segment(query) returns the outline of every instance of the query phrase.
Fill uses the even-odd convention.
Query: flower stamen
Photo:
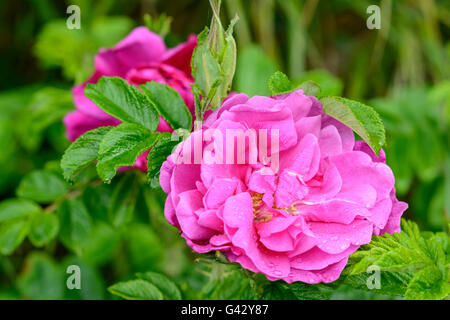
[[[264,194],[258,193],[253,193],[251,196],[252,200],[252,204],[254,220],[256,223],[261,222],[266,222],[271,220],[272,218],[272,213],[268,211],[263,208],[263,198]]]

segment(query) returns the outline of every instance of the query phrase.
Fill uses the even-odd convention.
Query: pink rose
[[[373,234],[400,232],[400,217],[408,204],[396,200],[393,173],[385,163],[385,156],[383,150],[378,158],[364,142],[355,140],[351,129],[324,113],[320,102],[314,97],[304,96],[302,89],[289,94],[272,97],[249,97],[244,94],[238,94],[225,101],[222,106],[207,118],[202,129],[193,132],[164,163],[161,169],[160,182],[163,189],[168,195],[165,206],[165,218],[179,229],[181,234],[195,251],[202,253],[217,250],[224,252],[228,259],[252,271],[265,274],[269,280],[283,279],[287,282],[301,281],[313,284],[321,282],[329,283],[337,279],[345,266],[349,256],[362,245],[370,242]],[[273,174],[262,174],[273,170],[267,162],[250,163],[250,157],[260,153],[258,142],[252,145],[247,137],[245,148],[240,155],[245,157],[245,164],[216,164],[206,157],[228,152],[226,141],[221,144],[216,137],[204,139],[209,128],[223,132],[229,129],[243,129],[243,134],[249,129],[279,130],[279,151],[270,147],[268,156],[278,156],[279,166]],[[178,161],[185,155],[195,151],[194,145],[199,141],[204,152],[201,162]]]
[[[193,50],[197,44],[196,35],[189,36],[188,41],[168,50],[161,37],[144,27],[137,27],[130,34],[111,49],[101,49],[95,58],[95,72],[86,82],[72,89],[76,111],[70,113],[64,118],[68,139],[73,141],[86,132],[101,126],[115,126],[119,124],[119,120],[109,115],[99,108],[90,100],[84,96],[84,89],[87,83],[95,83],[103,76],[120,76],[132,84],[137,85],[150,81],[157,81],[168,85],[178,91],[186,103],[190,111],[194,113],[194,106],[193,97],[190,91],[193,80],[191,75],[190,62]],[[146,153],[138,157],[134,167],[146,171]],[[173,131],[164,119],[161,119],[157,131]]]

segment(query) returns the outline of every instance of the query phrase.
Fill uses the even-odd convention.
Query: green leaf
[[[410,187],[413,180],[416,176],[423,182],[430,182],[442,175],[442,168],[446,169],[445,160],[446,148],[448,144],[442,140],[441,129],[445,130],[444,126],[445,118],[440,103],[430,101],[428,89],[416,86],[406,89],[396,90],[395,94],[383,99],[376,99],[370,102],[381,115],[390,138],[385,150],[388,155],[388,163],[395,174],[399,193],[406,193]],[[426,211],[430,212],[429,203],[432,192],[429,186],[419,184],[414,196],[415,203],[414,209],[420,215],[425,216]],[[422,190],[428,195],[423,197],[419,196]],[[423,108],[425,104],[429,108]],[[405,162],[405,158],[411,159]],[[441,229],[442,225],[435,229]]]
[[[305,82],[309,82],[310,81],[316,83],[320,88],[320,93],[317,94],[317,97],[320,98],[326,96],[337,96],[342,95],[343,88],[343,84],[341,80],[333,75],[329,71],[322,69],[316,69],[305,72],[299,77],[294,80],[294,85],[298,86]]]
[[[399,300],[403,298],[395,295],[383,294],[378,293],[380,292],[375,292],[367,290],[362,290],[351,287],[347,285],[340,285],[333,290],[329,300]]]
[[[293,293],[297,299],[302,300],[324,300],[329,299],[332,292],[331,288],[325,288],[320,285],[311,285],[299,282],[289,284],[289,288]]]
[[[40,212],[32,216],[30,223],[30,227],[29,238],[32,243],[37,247],[41,247],[49,242],[57,236],[59,229],[59,219],[55,214],[51,213]]]
[[[119,245],[120,241],[119,233],[114,230],[111,225],[101,222],[94,225],[90,234],[88,238],[83,243],[80,249],[81,256],[83,260],[91,265],[96,266],[101,266],[110,261],[113,257],[116,252]]]
[[[151,283],[159,289],[164,295],[164,299],[171,300],[181,300],[182,298],[181,293],[176,284],[164,275],[159,273],[151,272],[146,272],[144,273],[138,273],[137,275],[139,279],[145,280]]]
[[[277,71],[270,77],[268,84],[269,87],[273,96],[288,93],[292,91],[300,89],[303,90],[305,95],[312,96],[317,96],[321,90],[318,84],[313,81],[308,80],[301,83],[296,87],[283,72]]]
[[[64,299],[71,300],[79,299],[88,300],[101,300],[105,299],[106,289],[104,281],[100,272],[89,264],[83,260],[78,257],[72,256],[66,256],[62,262],[61,266],[63,270],[67,270],[68,266],[75,265],[80,268],[80,277],[81,289],[70,289],[65,285]],[[68,277],[70,277],[71,273],[66,273],[65,276],[67,281]]]
[[[420,245],[420,241],[423,244],[417,225],[412,223],[402,222],[403,228],[402,233],[387,234],[373,238],[371,242],[352,255],[350,259],[352,266],[350,274],[354,275],[359,273],[366,272],[367,268],[372,265],[377,265],[382,271],[413,271],[424,266],[427,262],[432,262]]]
[[[270,89],[273,96],[290,92],[290,91],[294,90],[293,84],[285,74],[279,71],[276,71],[270,78],[268,83],[269,89]]]
[[[179,142],[178,140],[172,140],[173,136],[171,133],[166,133],[166,132],[161,135],[159,140],[155,144],[149,152],[147,158],[147,174],[148,180],[152,188],[159,186],[159,181],[160,169],[163,163],[172,152],[175,147]]]
[[[30,199],[40,203],[49,203],[54,201],[65,194],[68,190],[68,186],[66,182],[54,173],[42,170],[37,170],[30,173],[24,177],[20,183],[18,188],[16,192],[19,197]]]
[[[9,199],[5,200],[0,203],[0,223],[17,218],[20,218],[28,216],[41,211],[41,207],[34,202],[29,200],[13,198],[14,199]]]
[[[329,115],[348,126],[366,141],[377,155],[385,141],[385,132],[383,124],[379,116],[374,109],[359,102],[339,97],[325,97],[319,100],[322,104],[324,112]]]
[[[72,180],[76,174],[90,163],[97,159],[100,143],[103,138],[112,127],[101,127],[87,132],[74,141],[65,152],[61,160],[61,166],[63,170],[64,178],[67,180]]]
[[[115,176],[117,168],[124,166],[130,166],[134,164],[138,156],[150,148],[155,143],[159,136],[159,133],[152,133],[140,125],[129,123],[123,123],[108,131],[103,138],[100,144],[98,154],[97,172],[102,180],[108,182]]]
[[[153,229],[147,225],[138,223],[131,223],[127,228],[125,232],[125,241],[129,255],[129,259],[133,269],[139,272],[144,272],[150,269],[157,269],[163,261],[165,252],[164,245]],[[147,248],[153,248],[150,250]]]
[[[58,211],[60,223],[60,229],[59,236],[64,244],[68,247],[77,251],[78,252],[83,243],[90,235],[92,224],[91,218],[84,205],[79,199],[75,198],[63,202],[60,206]]]
[[[218,64],[221,77],[212,82],[210,90],[203,95],[208,97],[207,101],[207,105],[210,105],[213,110],[217,109],[221,104],[222,100],[227,96],[232,84],[232,80],[235,72],[236,64],[236,44],[232,35],[234,26],[239,19],[236,15],[225,32],[220,20],[220,2],[210,2],[213,12],[210,30],[207,38],[205,42],[199,36],[199,46],[204,46],[205,44]]]
[[[151,102],[136,88],[132,85],[127,83],[124,79],[117,77],[103,77],[95,84],[88,84],[84,91],[85,96],[92,100],[99,107],[107,113],[116,118],[122,121],[141,125],[151,131],[155,131],[159,122],[159,117]]]
[[[110,222],[108,213],[112,195],[113,191],[110,185],[106,184],[101,184],[95,186],[89,187],[82,193],[83,201],[87,209],[90,213],[93,219],[97,221]]]
[[[400,297],[404,296],[405,292],[412,277],[412,273],[408,272],[398,272],[380,271],[380,287],[378,290],[375,286],[372,290],[368,287],[367,283],[373,283],[373,272],[369,273],[364,272],[354,275],[346,276],[344,284],[348,285],[356,289],[358,289],[371,292],[373,294],[381,294]]]
[[[0,300],[21,300],[22,298],[20,295],[20,294],[17,289],[13,288],[5,288],[0,291]]]
[[[173,129],[183,128],[189,130],[192,124],[192,116],[185,103],[178,92],[167,85],[157,82],[151,81],[139,87],[152,103],[161,116],[166,120]]]
[[[14,219],[0,225],[0,253],[6,255],[10,254],[20,245],[27,235],[29,230],[29,223],[28,219]]]
[[[235,300],[254,300],[256,297],[253,280],[245,275],[242,271],[234,265],[225,264],[214,261],[206,266],[212,269],[208,272],[210,281],[202,288],[201,292],[203,299],[226,300],[232,299]]]
[[[276,282],[271,282],[267,285],[264,288],[262,299],[273,300],[322,300],[329,299],[332,291],[326,288],[323,288],[319,285],[311,285],[299,282],[288,284],[282,281],[274,281]]]
[[[213,85],[216,81],[222,77],[219,63],[214,58],[211,52],[206,39],[208,32],[208,28],[206,28],[198,35],[198,44],[194,50],[191,61],[192,73],[195,83],[201,91],[202,96],[207,96]]]
[[[0,117],[0,145],[2,145],[4,150],[0,155],[0,164],[5,164],[13,160],[17,151],[18,147],[14,139],[14,123],[7,117],[3,117],[5,118]],[[1,108],[1,103],[0,106]]]
[[[270,285],[265,286],[263,294],[262,299],[267,300],[296,300],[297,298],[294,293],[290,290],[289,289],[286,284],[284,284],[279,281],[276,282],[268,284]]]
[[[66,285],[63,271],[51,258],[44,254],[35,252],[37,253],[32,253],[26,258],[24,272],[19,277],[17,282],[19,290],[25,299],[40,299],[44,300],[49,299],[62,299],[65,285]]]
[[[125,282],[120,282],[113,285],[107,289],[113,294],[128,300],[163,300],[163,295],[158,289],[158,288],[149,282],[144,280],[139,279],[137,280],[132,280]]]
[[[304,81],[306,82],[302,82],[297,88],[297,89],[301,89],[303,90],[305,95],[312,96],[318,96],[319,92],[320,94],[321,89],[319,85],[313,81]]]
[[[144,22],[148,29],[153,32],[158,34],[161,38],[165,38],[168,33],[169,35],[171,27],[171,23],[173,19],[172,17],[168,16],[164,13],[163,13],[158,16],[154,17],[150,16],[152,15],[146,14],[144,16]]]
[[[122,226],[131,221],[133,217],[133,213],[135,209],[137,196],[138,192],[138,179],[134,173],[128,173],[121,179],[115,188],[111,198],[110,204],[108,212],[109,219],[112,224],[117,227]]]
[[[19,133],[20,142],[28,151],[37,151],[43,140],[45,130],[51,125],[57,122],[60,122],[64,115],[73,109],[72,95],[70,91],[51,87],[47,87],[40,90],[34,94],[30,104],[20,113],[20,122],[16,123]]]
[[[447,259],[448,253],[448,236],[443,233],[421,233],[415,223],[402,220],[402,233],[386,234],[379,236],[374,236],[370,243],[361,247],[357,252],[350,256],[348,264],[343,273],[345,277],[345,284],[360,289],[369,290],[367,282],[373,273],[368,271],[370,266],[376,266],[380,273],[380,288],[372,288],[372,292],[403,296],[407,299],[415,299],[421,297],[425,299],[433,297],[442,299],[448,294],[448,263]],[[427,287],[429,296],[422,292]]]
[[[212,101],[212,106],[220,106],[223,100],[227,97],[229,92],[231,89],[236,68],[237,60],[237,51],[236,44],[235,40],[233,36],[233,31],[234,25],[238,22],[239,18],[236,14],[235,16],[231,21],[229,26],[225,32],[224,41],[225,39],[225,46],[221,55],[220,64],[221,69],[224,75],[223,79],[220,83],[215,97]]]
[[[68,29],[65,19],[52,20],[44,25],[39,34],[34,48],[34,52],[39,59],[41,64],[45,67],[62,67],[63,75],[68,79],[73,79],[81,74],[86,78],[92,73],[94,56],[97,48],[87,34],[87,28],[81,29]]]
[[[423,269],[414,275],[405,293],[405,299],[412,300],[438,300],[443,299],[450,295],[450,285],[446,276],[444,276],[439,268],[431,265]]]

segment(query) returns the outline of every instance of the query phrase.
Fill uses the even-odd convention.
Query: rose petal
[[[177,219],[181,229],[186,236],[193,240],[201,240],[210,238],[211,236],[215,234],[214,230],[199,225],[197,217],[194,212],[202,207],[202,203],[201,194],[196,190],[189,190],[191,191],[186,191],[179,194],[179,202],[176,207],[176,213]]]
[[[318,246],[321,250],[331,254],[337,254],[342,252],[352,245],[359,246],[370,242],[373,229],[373,225],[369,222],[365,220],[356,220],[350,224],[344,224],[321,222],[311,222],[309,225],[312,231],[318,238]]]

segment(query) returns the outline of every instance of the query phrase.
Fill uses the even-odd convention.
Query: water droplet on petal
[[[281,276],[282,274],[282,272],[278,270],[275,270],[274,273],[276,276]]]

